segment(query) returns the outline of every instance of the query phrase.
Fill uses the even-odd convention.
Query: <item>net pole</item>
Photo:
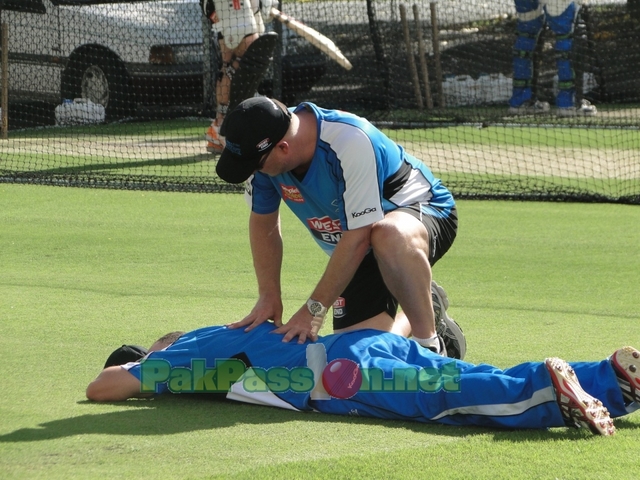
[[[215,112],[216,103],[215,95],[216,85],[215,69],[217,61],[217,52],[212,42],[212,29],[210,21],[203,15],[201,25],[203,37],[203,53],[204,57],[203,62],[204,66],[203,79],[203,107],[205,112]],[[215,113],[210,114],[215,117]]]
[[[428,69],[426,57],[426,50],[423,38],[422,27],[420,22],[418,4],[413,4],[413,12],[418,40],[419,56],[422,74],[424,82],[424,92],[427,109],[433,109],[433,102],[431,94]]]
[[[1,58],[2,74],[0,81],[2,85],[1,101],[0,104],[2,112],[1,119],[1,135],[2,139],[8,139],[8,24],[2,21],[1,28],[2,33],[1,38],[2,60]]]
[[[434,55],[436,79],[436,84],[439,103],[440,108],[447,106],[445,104],[443,88],[443,78],[440,55],[439,34],[439,30],[437,20],[436,2],[430,2],[430,8],[432,31],[432,40]]]
[[[422,110],[424,106],[420,88],[418,73],[414,57],[411,39],[406,14],[406,7],[402,4],[399,6],[405,43],[407,51],[408,61],[413,81],[414,93],[418,107]]]

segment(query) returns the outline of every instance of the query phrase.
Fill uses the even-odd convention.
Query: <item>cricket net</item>
[[[348,71],[277,20],[266,25],[280,35],[273,61],[258,90],[291,106],[307,100],[324,107],[348,110],[367,118],[418,158],[422,159],[458,198],[496,198],[640,203],[640,2],[636,0],[588,1],[583,5],[575,23],[570,54],[578,103],[584,99],[597,107],[595,116],[558,116],[555,101],[560,84],[557,69],[556,34],[545,24],[532,55],[534,93],[540,101],[550,103],[549,111],[539,114],[508,114],[508,104],[512,93],[516,12],[513,0],[471,1],[446,0],[405,3],[393,0],[283,1],[279,9],[330,38],[354,66]],[[5,27],[2,72],[4,122],[0,142],[0,182],[112,188],[211,192],[238,191],[239,187],[224,183],[214,174],[217,155],[206,152],[204,134],[216,109],[215,80],[221,59],[216,29],[203,17],[198,0],[172,0],[123,2],[86,0],[4,0],[0,2],[0,21]]]

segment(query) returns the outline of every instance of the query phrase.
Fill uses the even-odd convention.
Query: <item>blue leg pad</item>
[[[556,105],[561,108],[572,107],[575,101],[575,73],[573,69],[571,58],[571,54],[573,47],[573,35],[578,9],[575,3],[570,3],[564,12],[557,16],[547,15],[548,22],[551,29],[556,34],[556,41],[554,46],[557,56],[556,64],[558,73],[558,84],[559,92],[556,99]]]
[[[512,107],[517,107],[532,99],[532,90],[531,86],[533,74],[533,53],[536,47],[539,35],[544,24],[544,15],[541,15],[533,20],[525,22],[519,20],[516,27],[518,36],[514,45],[513,54],[513,89],[512,96],[508,104]],[[523,0],[515,2],[519,13],[524,13],[538,9],[538,0]]]

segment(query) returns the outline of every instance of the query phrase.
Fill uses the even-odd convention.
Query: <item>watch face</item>
[[[309,311],[313,317],[325,317],[327,310],[321,302],[315,300],[309,299],[307,302],[307,307]]]
[[[322,304],[318,302],[314,302],[309,305],[309,310],[311,314],[315,316],[316,315],[320,314],[323,308]]]

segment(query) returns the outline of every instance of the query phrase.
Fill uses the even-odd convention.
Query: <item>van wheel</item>
[[[82,98],[88,99],[95,103],[103,105],[105,109],[107,120],[115,120],[132,115],[134,101],[130,78],[121,62],[116,58],[110,55],[105,55],[104,51],[96,49],[87,49],[81,52],[74,53],[62,76],[62,97],[67,99]]]

